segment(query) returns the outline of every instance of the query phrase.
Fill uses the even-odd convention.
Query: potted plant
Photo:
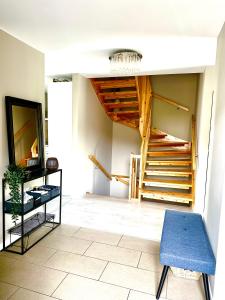
[[[12,204],[11,212],[12,214],[12,219],[15,225],[18,219],[18,215],[20,211],[21,199],[21,184],[25,178],[26,176],[26,172],[25,168],[20,166],[14,165],[9,165],[6,172],[4,173],[4,177],[9,186],[10,192],[9,194],[11,198],[10,200]]]

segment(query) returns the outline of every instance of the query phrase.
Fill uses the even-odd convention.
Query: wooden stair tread
[[[121,91],[117,92],[98,92],[99,96],[103,96],[105,100],[106,99],[120,99],[133,98],[137,97],[137,91]]]
[[[176,177],[188,177],[192,175],[192,172],[190,171],[181,171],[183,172],[179,171],[180,172],[171,170],[168,171],[168,170],[163,171],[165,170],[145,170],[145,174],[153,176],[159,176]]]
[[[150,141],[152,139],[161,139],[166,137],[167,135],[168,134],[156,133],[151,133],[150,137]]]
[[[158,156],[175,156],[186,155],[190,155],[191,153],[191,151],[189,150],[181,150],[179,151],[173,150],[169,151],[151,151],[147,152],[147,154],[153,157]]]
[[[187,165],[191,165],[191,160],[147,160],[147,162],[146,163],[150,165],[159,165],[164,166],[162,165],[169,166],[174,166],[172,165],[176,166],[180,165],[182,166]]]
[[[182,198],[192,200],[192,194],[190,193],[184,193],[173,191],[175,192],[163,191],[153,190],[141,189],[140,191],[142,195],[153,195],[153,194],[157,197],[167,197]]]
[[[186,181],[182,180],[174,180],[160,179],[146,178],[142,181],[148,183],[154,182],[165,183],[177,184],[184,185],[190,185],[191,187],[192,182],[190,180]]]
[[[189,142],[171,142],[173,141],[169,142],[151,142],[151,141],[150,139],[149,147],[170,147],[183,146],[189,144]]]
[[[188,180],[175,180],[161,179],[145,178],[143,181],[144,184],[151,184],[154,186],[166,188],[166,187],[169,188],[188,189],[191,187],[192,187],[192,181]]]
[[[140,112],[137,110],[129,110],[125,111],[121,111],[113,112],[108,112],[108,115],[112,115],[123,114],[137,114]]]
[[[108,109],[115,108],[119,108],[134,107],[138,107],[138,102],[136,101],[130,101],[128,102],[116,102],[104,103],[104,106]]]
[[[160,172],[167,173],[165,172],[172,173],[170,172],[175,173],[181,174],[185,173],[188,174],[192,174],[192,171],[191,170],[183,169],[177,169],[173,168],[169,169],[164,168],[162,169],[163,168],[158,168],[150,169],[146,168],[148,169],[145,169],[146,174],[148,172]]]
[[[136,83],[135,79],[120,79],[118,80],[96,80],[95,79],[94,84],[99,86],[100,89],[120,88],[131,87],[136,87]]]

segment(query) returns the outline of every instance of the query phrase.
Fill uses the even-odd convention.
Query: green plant
[[[12,219],[15,225],[18,219],[19,209],[20,211],[21,197],[21,184],[25,178],[26,176],[26,172],[25,168],[20,166],[14,165],[9,165],[6,172],[4,173],[4,177],[9,186],[10,192],[9,194],[11,198],[12,206],[12,212],[11,210],[12,215]]]

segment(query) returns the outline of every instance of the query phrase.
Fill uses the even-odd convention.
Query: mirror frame
[[[38,147],[39,153],[38,151],[39,164],[27,167],[26,168],[26,169],[32,171],[36,171],[44,168],[44,146],[43,133],[42,110],[42,104],[38,102],[31,101],[19,98],[8,96],[5,97],[6,112],[7,130],[8,142],[9,164],[16,164],[15,153],[14,139],[13,122],[13,118],[12,107],[15,106],[19,106],[23,107],[32,108],[36,110],[37,114],[37,127]]]

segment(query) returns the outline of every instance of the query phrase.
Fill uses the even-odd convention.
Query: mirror
[[[42,114],[41,103],[26,100],[8,96],[6,96],[6,107],[7,127],[8,137],[9,159],[9,163],[23,166],[29,170],[38,169],[43,169],[43,137]]]

